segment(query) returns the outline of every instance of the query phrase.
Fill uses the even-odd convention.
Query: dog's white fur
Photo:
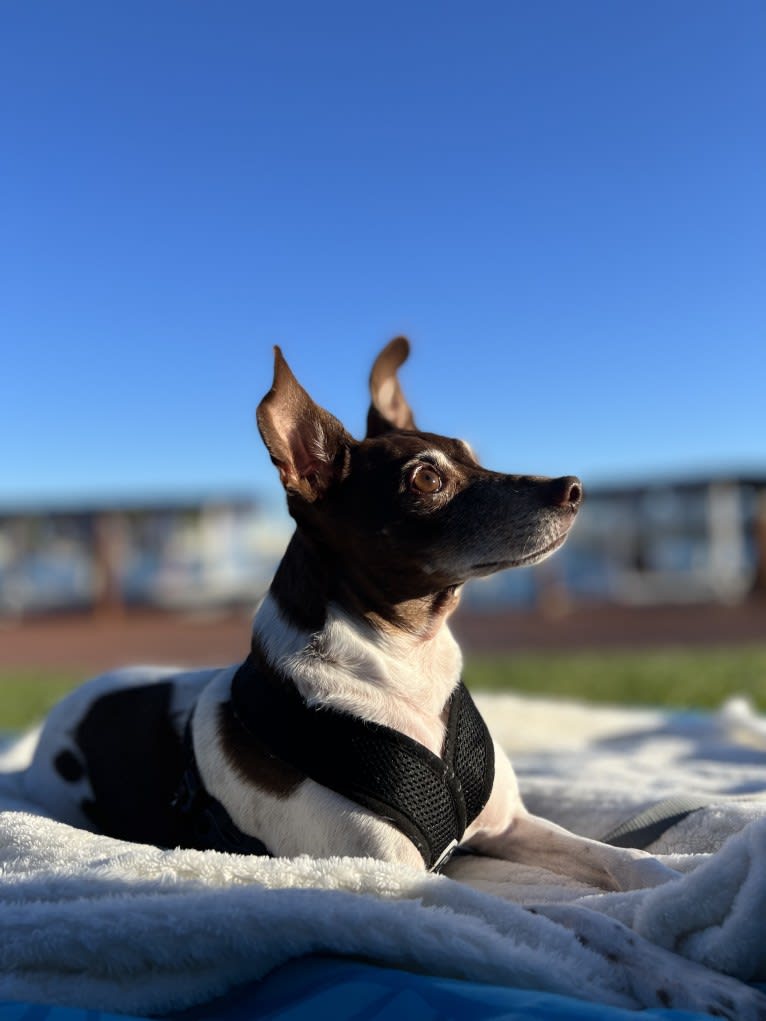
[[[424,745],[435,754],[441,754],[445,722],[442,712],[461,675],[462,654],[449,629],[444,625],[429,641],[402,633],[384,633],[351,618],[335,605],[329,605],[324,629],[316,634],[301,631],[287,621],[271,595],[267,595],[255,616],[254,635],[270,663],[293,681],[308,705],[330,707],[398,730]]]

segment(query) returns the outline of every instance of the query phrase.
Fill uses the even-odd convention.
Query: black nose
[[[549,500],[551,505],[563,508],[567,507],[574,511],[578,509],[583,497],[583,488],[579,478],[572,476],[566,476],[551,480],[549,487]]]

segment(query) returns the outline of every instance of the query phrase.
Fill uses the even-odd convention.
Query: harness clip
[[[434,872],[438,871],[449,861],[458,845],[458,839],[453,839],[445,848],[442,853],[429,871]]]

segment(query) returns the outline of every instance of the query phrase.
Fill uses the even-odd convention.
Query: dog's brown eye
[[[442,483],[440,475],[432,468],[425,466],[421,466],[416,468],[411,478],[411,487],[420,492],[426,494],[431,494],[437,492],[441,489]]]

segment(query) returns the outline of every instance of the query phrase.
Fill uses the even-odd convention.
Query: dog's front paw
[[[681,874],[661,862],[656,858],[645,852],[635,851],[633,856],[624,858],[609,869],[619,890],[625,891],[660,886],[670,881],[679,879]]]

